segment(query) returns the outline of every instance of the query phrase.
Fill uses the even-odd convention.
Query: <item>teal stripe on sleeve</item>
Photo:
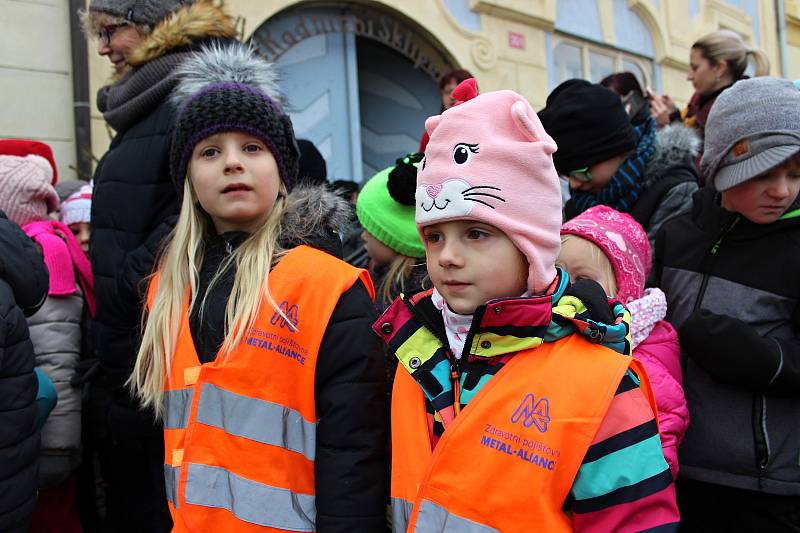
[[[630,486],[652,477],[669,468],[663,454],[659,434],[651,437],[581,466],[571,492],[577,501],[601,496],[612,492],[622,487]]]

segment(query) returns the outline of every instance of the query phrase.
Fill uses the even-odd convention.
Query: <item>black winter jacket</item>
[[[120,388],[131,372],[138,348],[138,328],[141,318],[142,303],[141,280],[151,272],[157,247],[172,228],[167,219],[178,210],[178,197],[168,170],[170,138],[175,112],[171,104],[163,103],[130,129],[118,133],[96,170],[92,207],[91,257],[96,289],[97,311],[95,321],[95,348],[99,358],[103,375],[113,388]]]
[[[236,35],[234,20],[212,3],[200,2],[187,5],[157,25],[132,54],[130,61],[137,67],[113,85],[100,91],[97,102],[111,107],[112,97],[103,96],[123,87],[145,89],[146,82],[161,86],[161,80],[170,80],[159,93],[131,93],[129,99],[118,102],[122,97],[116,96],[113,110],[105,109],[106,113],[127,109],[124,120],[114,119],[119,130],[95,171],[92,210],[92,230],[91,259],[96,288],[97,310],[94,326],[95,349],[100,361],[101,375],[118,402],[132,406],[132,402],[122,385],[130,374],[137,354],[144,293],[143,279],[150,274],[161,242],[170,231],[179,208],[179,196],[169,171],[169,154],[176,109],[168,100],[169,89],[179,82],[173,73],[184,57],[207,42],[233,39]],[[153,65],[160,65],[161,77],[153,80]]]
[[[37,428],[37,411],[36,400],[38,383],[34,370],[35,357],[25,317],[32,315],[43,303],[48,293],[49,277],[41,255],[34,244],[16,224],[7,220],[5,214],[0,210],[0,532],[26,531],[36,505],[38,461],[41,434]]]
[[[760,226],[720,207],[718,194],[709,187],[696,192],[692,212],[665,225],[658,237],[651,283],[662,287],[668,299],[668,320],[678,329],[683,353],[684,387],[692,421],[679,453],[681,474],[691,479],[738,488],[785,495],[800,495],[800,285],[800,216]]]
[[[316,413],[319,419],[316,437],[315,479],[316,485],[316,532],[355,532],[372,533],[386,530],[387,477],[386,448],[388,422],[385,404],[385,369],[380,341],[371,331],[371,325],[378,316],[365,286],[359,281],[341,296],[331,316],[319,350],[315,380]],[[248,237],[246,233],[231,232],[207,238],[205,245],[196,306],[190,316],[190,328],[198,356],[204,364],[214,359],[224,339],[224,315],[236,271],[231,266],[217,281],[206,297],[210,282],[223,260]],[[323,187],[310,186],[295,189],[288,198],[289,207],[282,224],[282,244],[286,249],[302,244],[312,245],[341,259],[341,244],[335,229],[341,227],[349,212],[346,202]],[[201,320],[200,304],[205,299]]]

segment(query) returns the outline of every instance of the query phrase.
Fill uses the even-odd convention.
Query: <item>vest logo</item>
[[[534,395],[529,393],[524,398],[511,417],[511,422],[515,424],[521,422],[524,427],[529,428],[534,425],[538,431],[542,433],[546,432],[550,421],[549,410],[549,401],[546,397],[536,400]]]
[[[299,307],[295,304],[289,305],[288,301],[284,300],[279,307],[284,316],[283,316],[277,311],[274,312],[270,322],[273,325],[277,325],[281,328],[288,329],[292,331],[296,330],[299,324]],[[286,318],[290,319],[287,322]]]

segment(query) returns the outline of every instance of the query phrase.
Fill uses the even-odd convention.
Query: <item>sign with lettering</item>
[[[300,42],[313,37],[333,33],[350,33],[377,41],[395,50],[410,60],[414,67],[423,71],[436,80],[453,67],[441,50],[418,30],[408,23],[379,10],[362,6],[346,9],[294,8],[279,14],[265,22],[255,33],[252,40],[259,52],[269,61],[275,61]]]

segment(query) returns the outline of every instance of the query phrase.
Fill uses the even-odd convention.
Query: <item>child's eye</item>
[[[428,232],[430,233],[425,233],[423,236],[426,242],[433,244],[440,242],[441,236],[440,234],[432,232]]]
[[[215,148],[209,147],[210,148],[206,148],[201,151],[201,156],[205,158],[209,158],[214,156],[219,153],[219,150]]]
[[[261,145],[254,143],[250,143],[246,145],[245,144],[244,150],[247,152],[254,153],[259,151],[263,149]]]
[[[468,231],[467,236],[470,239],[477,240],[482,239],[489,236],[490,235],[486,232],[481,230],[476,229],[472,229]]]

